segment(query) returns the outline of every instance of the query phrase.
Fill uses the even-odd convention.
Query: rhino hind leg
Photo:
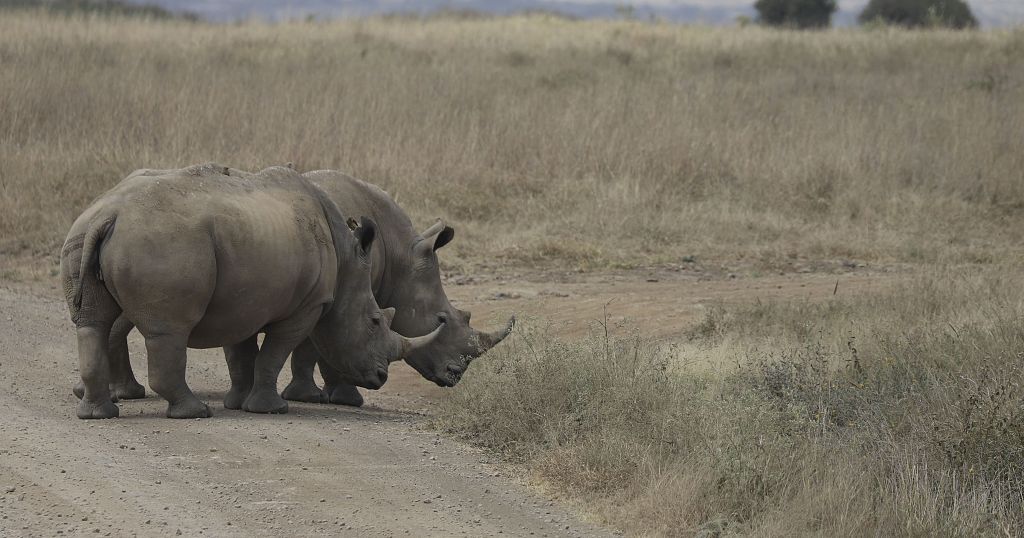
[[[329,401],[326,393],[315,384],[314,377],[314,369],[317,361],[318,355],[308,338],[293,351],[291,361],[292,379],[288,385],[282,393],[282,397],[287,400],[314,403],[325,403]]]
[[[112,402],[108,380],[109,372],[106,345],[106,335],[109,331],[109,326],[80,326],[77,330],[80,370],[83,382],[83,396],[77,408],[77,416],[81,419],[99,419],[114,418],[119,415],[119,408]]]
[[[168,402],[167,418],[207,418],[212,416],[212,410],[195,396],[185,381],[187,332],[183,334],[171,334],[159,335],[146,338],[147,357],[149,368],[149,381],[151,388]]]
[[[113,323],[108,340],[108,355],[110,374],[110,388],[112,399],[115,403],[119,400],[142,399],[146,396],[145,387],[136,380],[131,366],[127,342],[127,336],[135,325],[122,315]],[[83,398],[85,386],[82,381],[78,381],[73,388],[73,394],[79,399]]]
[[[116,403],[121,400],[145,399],[145,387],[136,381],[133,385],[119,385],[112,383],[109,385],[112,401]],[[85,386],[83,382],[79,380],[74,385],[72,391],[76,398],[82,399],[84,395]]]
[[[238,344],[224,348],[225,356],[231,380],[231,387],[224,397],[224,408],[234,410],[241,409],[253,386],[254,379],[254,362],[258,353],[257,335],[254,335]]]
[[[111,378],[110,383],[112,396],[117,400],[143,399],[146,395],[145,387],[136,380],[131,366],[127,340],[127,336],[135,326],[122,315],[115,322],[112,328],[108,342]]]
[[[146,396],[145,387],[133,378],[133,383],[123,384],[120,385],[113,383],[109,385],[112,401],[116,403],[120,400],[144,399]],[[84,395],[85,386],[83,382],[79,380],[73,387],[73,393],[78,399],[82,399]]]
[[[80,374],[82,383],[82,398],[77,407],[77,416],[82,419],[102,419],[118,417],[120,411],[113,401],[110,390],[110,361],[108,345],[109,336],[114,322],[121,313],[121,309],[98,276],[98,270],[86,266],[86,270],[67,270],[68,282],[78,279],[81,290],[80,303],[72,303],[72,318],[76,325]],[[62,257],[62,266],[80,265],[81,257]]]

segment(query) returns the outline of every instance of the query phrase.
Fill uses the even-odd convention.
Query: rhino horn
[[[504,327],[491,333],[479,333],[479,338],[481,353],[482,354],[495,346],[507,337],[512,331],[514,327],[516,319],[513,314]]]
[[[429,345],[434,342],[446,324],[443,320],[432,332],[422,336],[416,337],[406,337],[399,335],[402,343],[402,357],[406,357],[411,353],[421,349]]]
[[[446,225],[442,219],[438,218],[435,223],[421,233],[422,238],[429,238],[437,234],[443,230]]]

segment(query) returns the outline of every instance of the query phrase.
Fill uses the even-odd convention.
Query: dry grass
[[[653,264],[695,254],[706,260],[745,260],[775,269],[802,259],[827,260],[850,258],[871,262],[988,262],[1020,259],[1024,218],[1024,31],[962,32],[836,31],[813,33],[683,27],[625,22],[573,22],[540,16],[491,19],[383,19],[327,23],[220,26],[171,21],[1,13],[0,35],[0,251],[55,253],[70,222],[91,199],[137,167],[173,167],[210,160],[252,169],[293,160],[302,169],[339,168],[384,185],[421,224],[440,214],[454,222],[461,235],[447,259],[453,263],[497,259],[520,263],[566,263],[582,267]]]
[[[568,344],[528,330],[475,369],[440,411],[439,424],[521,460],[561,491],[587,499],[603,518],[639,534],[668,535],[1024,535],[1024,401],[1024,299],[1018,266],[1024,255],[1024,32],[782,31],[696,28],[628,22],[572,22],[540,16],[487,19],[382,19],[328,23],[217,26],[170,21],[1,13],[0,29],[0,254],[55,256],[69,224],[89,201],[136,167],[166,168],[213,160],[248,170],[291,161],[301,169],[338,168],[385,186],[420,224],[442,214],[460,230],[446,263],[562,264],[585,268],[658,264],[688,255],[778,269],[803,260],[990,266],[971,274],[935,268],[917,283],[895,292],[814,304],[767,304],[713,309],[682,346],[667,348],[619,331]],[[707,367],[706,356],[727,357],[730,368]],[[46,275],[49,262],[11,273]]]
[[[838,296],[827,303],[765,303],[716,309],[682,353],[692,355],[730,353],[734,361],[715,370],[689,367],[677,348],[652,345],[635,335],[598,332],[582,342],[564,344],[531,329],[490,355],[450,396],[438,417],[438,425],[524,462],[538,477],[568,495],[585,499],[602,520],[638,535],[676,536],[738,534],[757,536],[1024,536],[1024,299],[1018,271],[1002,268],[988,272],[934,271],[897,290],[858,297]]]

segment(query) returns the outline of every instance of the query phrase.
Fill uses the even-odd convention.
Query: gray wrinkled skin
[[[441,386],[450,387],[458,383],[471,361],[501,341],[511,330],[514,318],[504,327],[492,333],[479,332],[470,326],[470,313],[456,309],[450,303],[442,287],[436,251],[452,240],[455,230],[439,221],[422,233],[417,232],[408,216],[387,193],[375,186],[336,171],[311,171],[302,175],[322,189],[344,214],[369,216],[378,224],[378,238],[370,257],[372,290],[379,305],[396,309],[392,329],[402,334],[423,334],[437,327],[440,320],[447,322],[435,341],[407,354],[406,360],[425,378]],[[292,359],[293,379],[282,395],[289,400],[361,406],[362,397],[353,385],[358,383],[346,372],[333,367],[345,354],[340,352],[327,360],[311,345],[304,343],[295,350]],[[144,388],[135,381],[128,358],[125,338],[133,325],[120,319],[111,335],[111,391],[117,398],[144,398]],[[326,383],[323,391],[314,384],[313,371],[318,363]],[[80,397],[82,393],[80,385],[74,392]]]
[[[380,241],[371,258],[373,292],[379,304],[397,309],[392,328],[402,334],[420,334],[433,328],[441,321],[447,322],[438,338],[432,343],[408,355],[405,360],[425,378],[441,386],[450,387],[458,383],[471,362],[510,334],[514,318],[504,327],[492,333],[479,332],[470,326],[470,313],[456,309],[450,303],[442,286],[436,251],[452,240],[455,231],[440,220],[422,233],[418,233],[408,217],[389,195],[376,186],[335,171],[323,170],[302,174],[324,190],[346,214],[366,215],[378,222]],[[293,379],[283,395],[288,399],[361,405],[362,397],[320,357],[299,348],[292,357]],[[318,361],[327,386],[322,393],[313,382],[313,364]]]
[[[81,418],[110,418],[119,415],[110,388],[130,385],[126,378],[111,380],[109,374],[130,373],[130,366],[109,364],[122,359],[122,335],[111,335],[115,325],[126,334],[134,324],[146,339],[150,387],[168,401],[167,417],[192,418],[212,416],[209,407],[197,399],[185,382],[186,348],[225,347],[232,383],[224,406],[262,413],[287,412],[287,404],[276,392],[276,380],[287,356],[300,344],[318,350],[340,371],[359,384],[377,388],[386,380],[387,364],[433,341],[442,328],[420,339],[407,339],[388,329],[393,312],[380,310],[370,291],[370,260],[376,227],[369,219],[351,233],[337,207],[320,190],[289,168],[275,167],[250,175],[213,164],[171,171],[150,171],[134,174],[95,201],[74,223],[62,250],[61,273],[72,319],[76,323],[83,391],[77,414]],[[263,344],[257,347],[257,333],[265,334]]]

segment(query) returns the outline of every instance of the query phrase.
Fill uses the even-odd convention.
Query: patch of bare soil
[[[151,394],[146,400],[121,402],[121,419],[83,422],[74,417],[76,401],[70,389],[78,374],[74,330],[56,284],[44,278],[44,284],[0,287],[0,405],[6,411],[0,423],[0,536],[100,535],[105,536],[310,536],[348,534],[354,536],[602,536],[610,532],[582,521],[575,513],[523,487],[519,476],[475,449],[423,428],[425,414],[442,391],[404,365],[394,365],[386,388],[370,394],[363,409],[290,402],[290,415],[266,416],[222,409],[220,401],[229,383],[220,350],[190,351],[189,384],[216,409],[213,419],[178,421],[163,418],[166,403]],[[476,323],[487,327],[509,312],[550,321],[557,335],[582,335],[599,320],[627,321],[657,338],[679,338],[709,304],[775,298],[820,300],[834,293],[852,293],[892,283],[893,276],[881,273],[807,274],[712,280],[684,276],[628,273],[570,277],[545,275],[517,276],[516,280],[452,281],[446,286],[458,307],[472,309]],[[140,337],[131,337],[132,361],[140,380],[145,380],[146,366]]]

